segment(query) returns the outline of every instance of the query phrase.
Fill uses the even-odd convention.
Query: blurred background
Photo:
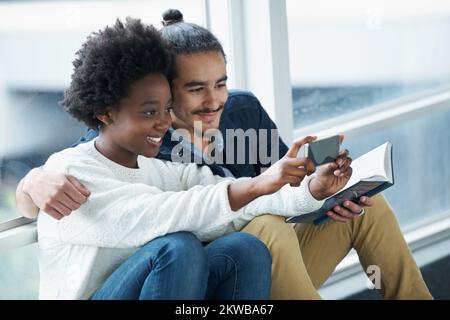
[[[450,170],[447,163],[450,158],[450,98],[441,98],[450,91],[450,0],[398,0],[392,1],[370,0],[289,0],[239,1],[178,0],[116,1],[12,1],[0,1],[0,224],[20,216],[15,208],[15,189],[19,180],[32,168],[42,165],[50,154],[69,146],[85,133],[85,126],[71,118],[57,105],[70,81],[74,55],[88,34],[127,16],[133,16],[160,27],[161,13],[167,8],[178,8],[184,15],[185,20],[211,28],[223,42],[229,60],[230,86],[253,91],[284,131],[288,142],[300,135],[327,131],[346,132],[345,123],[355,123],[344,145],[354,158],[387,141],[394,144],[395,186],[385,192],[404,231],[420,229],[429,222],[448,218],[450,211]],[[0,299],[36,299],[38,286],[37,243],[10,250],[0,250]],[[289,59],[268,61],[274,71],[266,74],[264,56],[256,57],[249,45],[258,42],[272,44],[272,52],[278,50]],[[273,26],[282,25],[282,34],[263,33],[261,25],[245,23],[249,13]],[[272,78],[274,99],[266,101],[267,91],[254,83]],[[281,106],[272,103],[283,91],[288,100]],[[449,256],[450,249],[440,249],[439,257]],[[285,72],[274,77],[278,62]],[[373,119],[390,112],[394,115],[379,121]]]

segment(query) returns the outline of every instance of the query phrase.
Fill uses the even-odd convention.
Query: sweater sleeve
[[[314,211],[318,209],[323,205],[324,201],[316,200],[312,195],[309,189],[309,183],[313,176],[309,176],[304,179],[299,187],[293,187],[286,185],[277,192],[273,194],[259,197],[248,204],[239,210],[240,214],[236,216],[233,222],[235,230],[239,230],[247,223],[255,217],[266,214],[278,215],[288,217],[296,216]],[[241,178],[237,179],[231,178],[226,178],[215,175],[213,175],[209,168],[205,166],[200,168],[192,164],[188,166],[179,165],[178,170],[180,170],[179,174],[184,182],[184,187],[187,188],[200,184],[204,185],[212,183],[216,183],[226,181],[236,181],[250,179],[252,178]]]
[[[319,209],[323,204],[325,200],[316,200],[312,195],[309,188],[309,183],[313,176],[308,176],[303,180],[299,187],[293,187],[286,185],[277,192],[273,194],[259,197],[243,208],[241,214],[233,220],[234,228],[238,230],[242,229],[247,223],[255,217],[266,214],[278,215],[286,217],[290,217],[308,213]]]
[[[205,186],[200,185],[194,186],[188,190],[165,192],[155,187],[140,183],[130,183],[118,180],[110,169],[93,161],[69,161],[65,159],[65,165],[61,166],[46,165],[46,169],[55,170],[73,175],[91,191],[91,195],[83,205],[69,216],[56,222],[57,228],[56,232],[60,241],[69,243],[105,247],[123,248],[138,247],[157,237],[170,233],[180,231],[191,231],[203,241],[208,241],[234,229],[232,222],[236,217],[238,213],[231,210],[228,199],[228,186],[232,180],[225,180],[218,183]],[[46,215],[39,215],[44,219],[54,220]]]

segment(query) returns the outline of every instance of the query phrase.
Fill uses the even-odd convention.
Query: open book
[[[321,208],[315,211],[286,219],[286,222],[294,223],[305,222],[311,222],[319,224],[331,219],[325,214],[336,205],[341,205],[345,200],[349,200],[358,203],[359,198],[363,196],[370,197],[388,188],[394,184],[393,166],[392,157],[392,144],[389,142],[386,143],[372,150],[353,161],[351,165],[353,170],[351,178],[342,190],[335,194],[327,198]]]

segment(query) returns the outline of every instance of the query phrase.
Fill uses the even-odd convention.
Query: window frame
[[[369,133],[382,130],[388,127],[416,119],[424,115],[443,112],[450,110],[450,83],[439,87],[391,100],[343,115],[329,120],[321,121],[311,125],[295,130],[294,136],[298,138],[310,134],[314,134],[319,136],[323,136],[341,133],[345,134],[347,139]]]
[[[256,95],[272,119],[277,123],[280,135],[287,144],[292,144],[294,130],[293,117],[286,117],[286,115],[292,114],[293,106],[289,62],[289,53],[286,4],[286,0],[204,0],[209,2],[209,19],[212,32],[228,43],[228,49],[232,55],[229,65],[235,85],[239,85],[239,89],[249,90]],[[220,20],[224,13],[224,9],[220,10],[213,10],[215,2],[222,2],[220,8],[227,8],[228,22],[228,28],[218,27],[213,23]],[[252,27],[258,25],[258,30]]]

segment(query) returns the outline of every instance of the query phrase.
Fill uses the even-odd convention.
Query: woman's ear
[[[111,110],[108,110],[103,114],[96,115],[96,118],[104,124],[102,125],[109,125],[113,123],[112,114]]]

